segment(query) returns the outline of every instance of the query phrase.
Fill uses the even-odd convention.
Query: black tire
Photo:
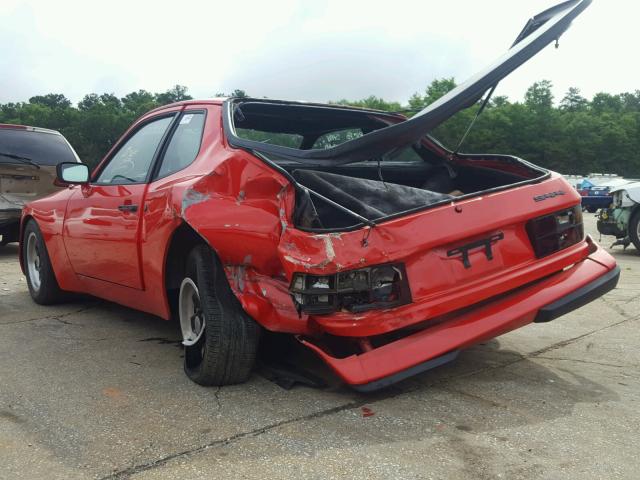
[[[205,321],[204,331],[198,342],[191,346],[185,346],[184,369],[188,377],[198,384],[208,386],[242,383],[248,379],[254,366],[260,338],[260,326],[246,314],[230,288],[222,266],[214,252],[207,245],[197,245],[188,255],[186,267],[186,276],[196,284],[198,290],[201,312]]]
[[[640,252],[640,208],[636,208],[635,212],[632,215],[629,224],[629,236],[636,249]]]
[[[25,268],[27,283],[31,297],[37,303],[43,305],[50,305],[64,301],[66,298],[65,292],[61,290],[56,279],[43,238],[37,223],[33,220],[29,220],[25,227],[23,239],[22,254],[23,264]],[[28,243],[31,236],[34,236],[35,246],[38,252],[39,264],[39,270],[38,270],[40,282],[39,286],[35,284],[35,280],[31,278],[29,267],[28,251],[29,245]]]
[[[588,212],[591,213],[596,213],[598,209],[597,207],[588,206],[587,209]]]

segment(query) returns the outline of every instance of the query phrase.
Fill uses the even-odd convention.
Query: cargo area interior
[[[238,102],[233,109],[233,133],[238,137],[256,142],[257,148],[253,151],[287,172],[297,184],[307,188],[298,190],[295,218],[297,227],[313,229],[345,228],[409,211],[436,205],[456,198],[544,177],[547,172],[512,156],[453,154],[426,134],[420,141],[397,148],[365,161],[332,165],[289,158],[284,159],[270,153],[260,152],[259,144],[278,145],[298,150],[327,149],[364,136],[368,133],[404,121],[404,117],[398,114],[350,108],[287,103],[271,103],[263,101]]]

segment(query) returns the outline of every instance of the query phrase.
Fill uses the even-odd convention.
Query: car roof
[[[246,102],[250,101],[255,102],[273,103],[287,105],[315,106],[320,107],[367,112],[378,113],[382,114],[400,116],[400,112],[393,112],[365,107],[330,103],[314,102],[275,99],[267,98],[239,97],[216,97],[218,98],[200,99],[195,99],[176,102],[158,107],[146,113],[145,116],[148,114],[179,106],[200,105],[206,104],[221,105],[226,101],[231,99]]]
[[[186,100],[172,103],[158,107],[145,113],[145,115],[152,113],[179,106],[198,105],[208,104],[217,105],[221,105],[227,98],[211,98],[209,99],[198,99]]]
[[[50,134],[61,135],[61,133],[55,130],[39,127],[28,126],[24,125],[12,124],[4,124],[0,123],[0,129],[11,130],[19,130],[36,132],[41,133],[46,133]]]

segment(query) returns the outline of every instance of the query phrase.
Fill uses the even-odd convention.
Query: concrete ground
[[[361,395],[342,387],[320,390],[300,386],[288,391],[256,374],[244,385],[207,389],[190,382],[182,371],[177,325],[109,303],[93,300],[46,308],[32,303],[17,262],[17,245],[0,250],[0,479],[77,479],[320,478],[420,479],[433,478],[542,478],[547,479],[638,478],[640,435],[640,255],[634,248],[613,250],[623,271],[618,289],[583,308],[549,324],[532,325],[466,351],[453,364],[425,373],[376,395]],[[596,237],[594,215],[586,214],[587,230]]]

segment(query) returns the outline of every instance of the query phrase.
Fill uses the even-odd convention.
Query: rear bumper
[[[490,302],[486,302],[446,321],[362,354],[341,358],[333,357],[319,346],[306,339],[299,339],[302,343],[316,352],[345,382],[362,391],[373,391],[452,360],[459,350],[485,340],[490,339],[533,322],[546,322],[554,319],[586,304],[602,295],[616,286],[620,272],[613,258],[601,248],[593,244],[594,251],[585,259],[567,270],[555,274],[527,287],[521,288]]]
[[[592,281],[583,287],[574,291],[560,299],[541,308],[533,321],[536,323],[544,323],[555,319],[585,305],[598,298],[614,288],[618,282],[620,274],[620,269],[617,265],[613,270],[608,271],[607,273]]]

